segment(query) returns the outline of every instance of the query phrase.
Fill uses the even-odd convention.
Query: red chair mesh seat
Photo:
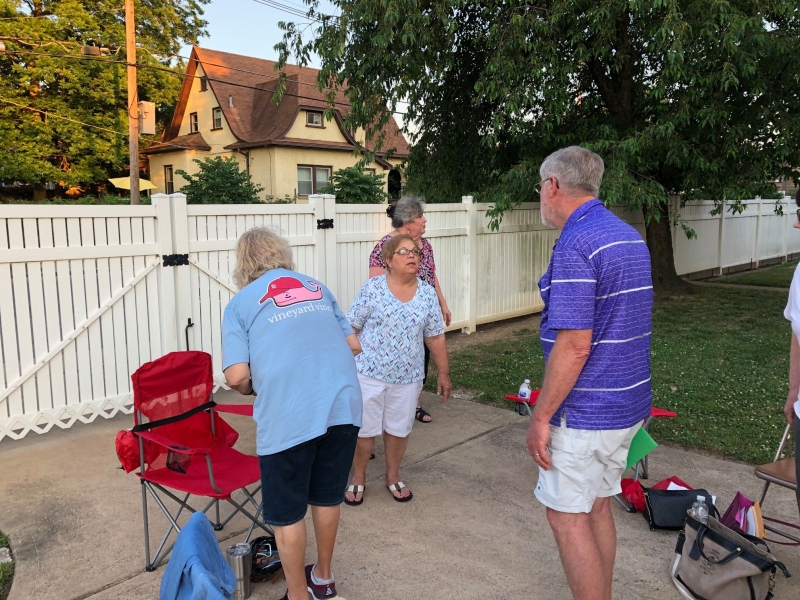
[[[140,437],[144,438],[145,455],[152,458],[143,474],[139,474],[143,479],[196,495],[227,499],[232,492],[260,480],[258,457],[245,455],[231,448],[238,438],[238,433],[218,415],[214,416],[216,434],[211,433],[211,413],[201,412],[184,420],[157,428],[155,432],[139,432]],[[185,472],[176,471],[168,466],[168,459],[171,454],[187,457],[188,466],[184,466]],[[210,457],[213,468],[214,483],[220,491],[213,490],[205,457],[206,453]],[[179,450],[175,451],[173,442],[177,442]],[[203,449],[203,453],[196,452]]]

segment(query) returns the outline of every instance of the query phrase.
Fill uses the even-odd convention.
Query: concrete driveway
[[[429,394],[424,404],[434,417],[432,425],[416,423],[402,477],[415,494],[410,504],[395,503],[383,484],[381,448],[370,467],[364,505],[344,508],[334,569],[340,593],[349,600],[392,599],[566,599],[571,598],[543,509],[531,495],[537,475],[525,447],[527,419],[510,412],[455,398],[446,406]],[[153,573],[144,573],[140,485],[136,476],[119,471],[114,449],[115,431],[131,426],[132,417],[127,416],[0,445],[0,529],[10,535],[18,563],[10,600],[120,599],[157,598],[163,566]],[[622,599],[678,599],[667,573],[677,535],[672,532],[650,532],[641,515],[631,515],[615,509],[619,541],[614,597]],[[761,491],[751,467],[661,446],[651,456],[651,482],[675,474],[694,486],[703,486],[718,496],[718,505],[725,508],[738,490],[755,499]],[[773,545],[773,551],[796,577],[777,582],[777,598],[800,598],[800,549]],[[797,508],[792,493],[772,488],[764,513],[798,522]],[[242,434],[237,448],[254,453],[254,424],[248,418],[230,417],[230,421]],[[276,600],[285,592],[285,583],[254,585],[253,599]],[[241,539],[246,523],[238,516],[219,536],[223,547]],[[219,397],[228,401],[237,399],[227,392]],[[313,541],[309,545],[308,561],[314,557]],[[156,527],[163,526],[165,519],[153,519]]]

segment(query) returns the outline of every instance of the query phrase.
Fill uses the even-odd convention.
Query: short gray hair
[[[398,229],[412,222],[423,215],[426,204],[423,198],[416,196],[403,196],[397,203],[391,212],[386,211],[392,220],[391,223],[393,228]]]
[[[570,146],[554,152],[545,159],[540,168],[540,176],[543,181],[550,177],[555,177],[567,193],[582,191],[598,196],[604,172],[604,162],[598,154],[578,146]]]

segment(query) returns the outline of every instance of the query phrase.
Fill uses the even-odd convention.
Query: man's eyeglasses
[[[419,249],[414,249],[402,248],[394,252],[394,254],[398,254],[402,256],[406,256],[410,254],[412,254],[418,257],[422,254],[421,253]]]
[[[541,194],[543,184],[550,181],[553,177],[548,177],[550,178],[545,179],[534,185],[534,190],[537,194]]]

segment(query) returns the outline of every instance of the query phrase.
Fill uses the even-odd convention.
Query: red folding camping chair
[[[192,495],[210,499],[201,511],[206,514],[212,506],[216,507],[215,529],[220,530],[239,512],[252,521],[244,541],[249,539],[256,525],[273,535],[272,529],[261,521],[261,503],[255,500],[260,490],[260,474],[258,457],[244,454],[232,448],[239,434],[216,413],[224,412],[252,416],[252,405],[217,405],[213,400],[213,374],[211,356],[204,351],[172,352],[140,367],[132,376],[135,426],[131,432],[139,451],[137,475],[141,478],[146,566],[147,571],[153,571],[172,550],[173,543],[164,548],[173,531],[180,532],[179,518],[184,509],[192,513],[197,511],[187,503]],[[149,493],[171,525],[151,559],[147,498]],[[227,501],[235,509],[224,521],[220,521],[219,500]],[[177,512],[171,513],[159,493],[177,503]],[[240,490],[245,498],[240,502],[235,501],[231,495]],[[253,485],[258,486],[251,491],[246,488]],[[250,513],[248,502],[254,508]]]
[[[518,395],[511,394],[505,395],[506,399],[511,401],[517,403],[517,410],[518,414],[532,416],[532,407],[536,404],[541,390],[532,390],[530,398],[525,400],[520,399]],[[652,406],[650,415],[643,422],[642,426],[646,431],[654,418],[673,418],[678,416],[677,413]],[[649,478],[649,455],[646,455],[642,460],[637,463],[634,469],[634,481]],[[613,497],[629,512],[636,512],[636,509],[628,505],[623,499],[617,495]]]

